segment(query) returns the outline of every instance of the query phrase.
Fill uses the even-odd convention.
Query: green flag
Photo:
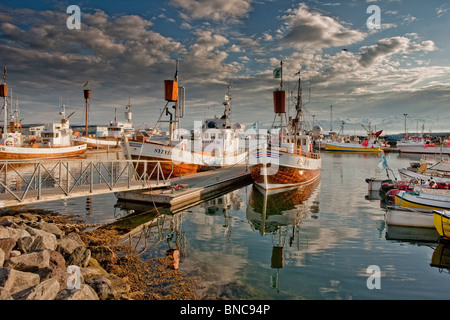
[[[273,77],[276,78],[281,78],[282,76],[282,68],[280,67],[273,70]]]

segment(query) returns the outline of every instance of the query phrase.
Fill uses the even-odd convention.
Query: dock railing
[[[25,202],[42,201],[46,197],[52,199],[59,195],[63,198],[128,190],[135,190],[168,185],[170,176],[165,177],[161,166],[161,161],[139,160],[107,160],[66,159],[62,160],[18,161],[0,161],[0,208],[5,206],[5,200],[14,200],[19,205]],[[146,170],[136,170],[138,164]],[[152,175],[157,178],[149,179]],[[152,168],[147,172],[147,167]]]

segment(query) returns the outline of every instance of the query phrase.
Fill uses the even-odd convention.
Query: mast
[[[294,135],[296,135],[301,131],[303,130],[302,121],[303,121],[302,110],[303,105],[302,96],[301,79],[300,70],[297,74],[299,75],[298,86],[297,99],[295,108],[296,110],[296,116],[294,120]]]
[[[86,103],[86,107],[85,124],[85,136],[88,137],[88,101],[90,98],[91,94],[91,90],[87,89],[82,90],[84,91],[84,96]],[[85,88],[88,84],[88,82],[87,81],[86,84],[84,86]]]
[[[8,123],[8,103],[7,98],[8,98],[6,78],[7,73],[6,64],[4,67],[3,80],[3,84],[0,84],[0,97],[4,97],[4,108],[3,106],[4,112],[4,125],[2,135],[3,133],[3,139],[6,139],[6,135]]]

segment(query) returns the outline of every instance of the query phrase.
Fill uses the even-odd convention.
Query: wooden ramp
[[[203,201],[217,194],[223,193],[224,189],[235,187],[238,185],[246,185],[251,182],[250,172],[245,165],[218,169],[195,174],[179,178],[169,179],[171,186],[159,189],[151,189],[135,191],[117,192],[115,194],[118,199],[122,201],[127,201],[151,203],[168,205],[173,209],[195,204]]]

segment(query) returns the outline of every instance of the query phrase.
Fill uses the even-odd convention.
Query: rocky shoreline
[[[208,298],[198,293],[203,289],[193,280],[173,268],[173,257],[163,257],[149,261],[142,261],[130,247],[118,244],[118,230],[103,228],[97,228],[92,231],[84,231],[88,226],[76,221],[77,217],[62,216],[47,212],[31,212],[9,211],[0,214],[0,300],[136,300],[189,299],[195,300]]]

